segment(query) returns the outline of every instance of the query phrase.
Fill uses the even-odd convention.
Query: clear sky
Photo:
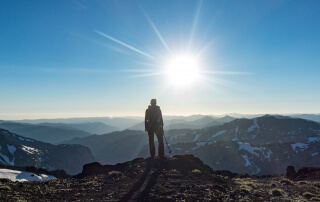
[[[30,0],[13,1],[9,0],[1,0],[0,8],[0,119],[45,118],[63,117],[144,115],[144,111],[152,98],[156,98],[164,114],[187,115],[191,114],[258,113],[320,113],[320,0],[264,1],[216,1],[212,0],[196,1],[181,0],[141,1],[102,1],[58,0],[54,1]],[[187,55],[178,60],[182,67],[173,76],[166,73],[170,63],[180,55]],[[185,77],[184,68],[190,65],[195,57],[197,62],[194,68],[199,68]],[[181,83],[182,85],[173,84],[172,77]],[[191,78],[192,82],[185,85],[184,81]]]

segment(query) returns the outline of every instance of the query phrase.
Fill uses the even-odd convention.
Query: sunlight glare
[[[173,85],[179,87],[183,87],[188,86],[192,84],[199,79],[200,75],[200,66],[197,57],[194,56],[189,54],[183,54],[172,57],[168,62],[167,61],[165,73],[169,82]]]

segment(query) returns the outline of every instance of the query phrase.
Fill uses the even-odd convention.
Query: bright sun
[[[188,86],[192,84],[199,79],[200,75],[200,66],[197,57],[194,56],[189,54],[181,54],[173,57],[168,61],[165,67],[166,68],[165,72],[168,79],[171,84],[178,87],[184,87]]]

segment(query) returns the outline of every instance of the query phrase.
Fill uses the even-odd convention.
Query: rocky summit
[[[99,163],[92,163],[84,165],[83,170],[80,174],[66,178],[59,178],[51,180],[39,182],[15,182],[4,179],[0,180],[0,200],[14,201],[18,200],[37,201],[71,201],[78,200],[111,201],[263,201],[296,200],[302,201],[315,200],[319,199],[320,187],[320,178],[308,178],[308,175],[313,176],[320,170],[310,168],[303,171],[304,181],[287,179],[285,175],[263,176],[240,175],[227,171],[214,171],[200,160],[192,155],[179,155],[168,158],[160,158],[150,159],[138,158],[127,162],[114,165],[102,165]]]

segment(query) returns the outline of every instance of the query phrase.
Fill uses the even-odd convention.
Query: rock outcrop
[[[293,179],[295,177],[296,173],[296,171],[294,167],[292,166],[288,166],[287,169],[286,173],[286,177],[289,179]]]
[[[76,177],[84,177],[92,175],[108,173],[108,172],[115,171],[125,172],[133,166],[143,165],[146,164],[150,167],[157,169],[161,169],[172,170],[174,169],[184,173],[190,172],[193,170],[198,170],[202,172],[214,172],[211,168],[203,163],[200,159],[193,156],[194,155],[178,155],[168,158],[158,158],[152,159],[150,158],[146,159],[142,158],[138,158],[128,162],[123,163],[119,163],[115,165],[102,165],[97,162],[90,163],[83,166],[82,172]]]
[[[304,167],[298,170],[298,172],[296,172],[294,167],[292,166],[288,166],[286,176],[288,179],[297,181],[306,180],[320,180],[320,168],[312,167]]]

